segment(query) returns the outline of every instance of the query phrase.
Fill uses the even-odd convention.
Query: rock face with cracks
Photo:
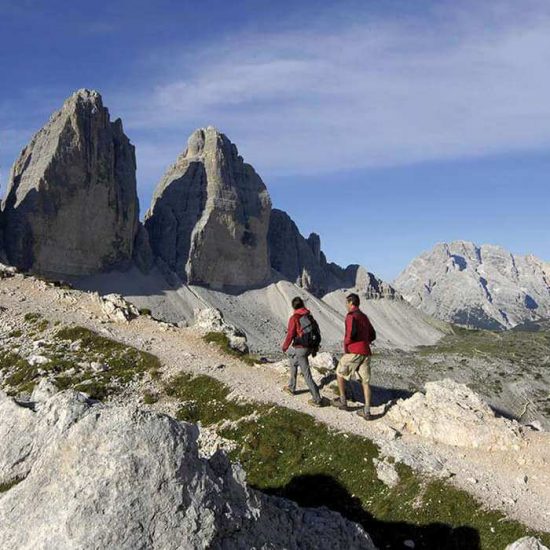
[[[99,93],[83,89],[72,95],[23,150],[12,169],[3,208],[2,219],[5,253],[8,261],[19,268],[45,274],[77,276],[91,274],[128,265],[132,257],[134,240],[138,225],[138,204],[135,175],[136,165],[134,148],[124,133],[120,119],[112,122]]]
[[[172,270],[189,283],[203,285],[218,289],[261,286],[270,280],[271,272],[267,247],[267,235],[271,204],[266,187],[252,167],[244,162],[235,145],[223,134],[212,127],[196,130],[188,140],[187,149],[168,170],[155,192],[151,207],[145,218],[152,249]]]
[[[285,279],[294,283],[319,297],[323,296],[329,292],[343,288],[356,289],[368,298],[399,298],[398,294],[389,284],[382,281],[362,267],[353,264],[344,269],[337,264],[328,262],[321,248],[320,236],[312,232],[307,239],[301,235],[297,226],[286,212],[273,208],[271,215],[268,236],[271,266]]]
[[[197,445],[198,427],[178,422],[167,416],[135,409],[94,403],[78,392],[66,391],[50,397],[48,392],[36,392],[34,410],[22,407],[0,392],[0,483],[20,482],[0,495],[0,548],[151,548],[156,549],[201,548],[340,548],[375,549],[370,538],[360,527],[325,509],[302,509],[290,501],[265,495],[247,487],[242,470],[231,464],[222,452],[217,452],[209,459],[200,458]]]
[[[386,421],[396,430],[418,435],[431,441],[461,447],[478,448],[488,450],[519,450],[522,442],[522,434],[519,423],[502,418],[497,418],[489,406],[475,393],[466,386],[449,379],[426,383],[426,393],[417,392],[407,399],[400,400],[387,412]]]

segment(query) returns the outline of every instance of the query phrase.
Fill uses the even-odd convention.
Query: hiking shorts
[[[347,380],[348,380],[356,373],[360,381],[365,384],[369,383],[371,374],[371,356],[355,354],[348,354],[343,355],[338,364],[336,371],[337,374]]]

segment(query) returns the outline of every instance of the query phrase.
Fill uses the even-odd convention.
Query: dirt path
[[[490,508],[501,510],[511,517],[535,529],[550,531],[550,434],[546,432],[529,432],[520,450],[500,452],[454,447],[429,442],[419,437],[405,434],[397,439],[384,418],[368,423],[355,415],[330,407],[319,409],[307,405],[308,394],[291,397],[280,390],[287,379],[266,365],[252,367],[222,353],[215,346],[207,344],[191,329],[170,327],[143,316],[129,322],[108,322],[96,297],[92,294],[55,288],[35,279],[18,276],[0,281],[0,306],[7,308],[8,318],[20,318],[26,313],[40,313],[48,320],[84,326],[124,343],[154,354],[162,361],[164,379],[180,372],[209,375],[223,382],[232,389],[234,395],[261,402],[270,402],[306,413],[337,430],[353,433],[369,438],[379,445],[382,453],[406,463],[421,472],[446,478],[457,487],[467,490]],[[170,404],[159,402],[158,406],[171,413]],[[376,383],[376,363],[374,363],[373,378]],[[11,327],[0,327],[3,332]]]

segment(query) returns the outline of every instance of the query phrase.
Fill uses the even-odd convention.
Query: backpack
[[[370,323],[369,338],[369,343],[371,343],[375,341],[377,336],[376,331],[372,324],[373,323]]]
[[[298,324],[298,336],[295,340],[295,344],[301,345],[311,349],[315,352],[319,349],[321,341],[321,333],[318,324],[311,314],[300,316]]]

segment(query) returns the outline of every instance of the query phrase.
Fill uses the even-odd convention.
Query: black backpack
[[[295,344],[301,345],[315,351],[319,349],[321,342],[321,335],[318,323],[316,321],[311,314],[307,314],[300,317],[299,322],[301,331],[301,335],[299,335],[294,339]]]

